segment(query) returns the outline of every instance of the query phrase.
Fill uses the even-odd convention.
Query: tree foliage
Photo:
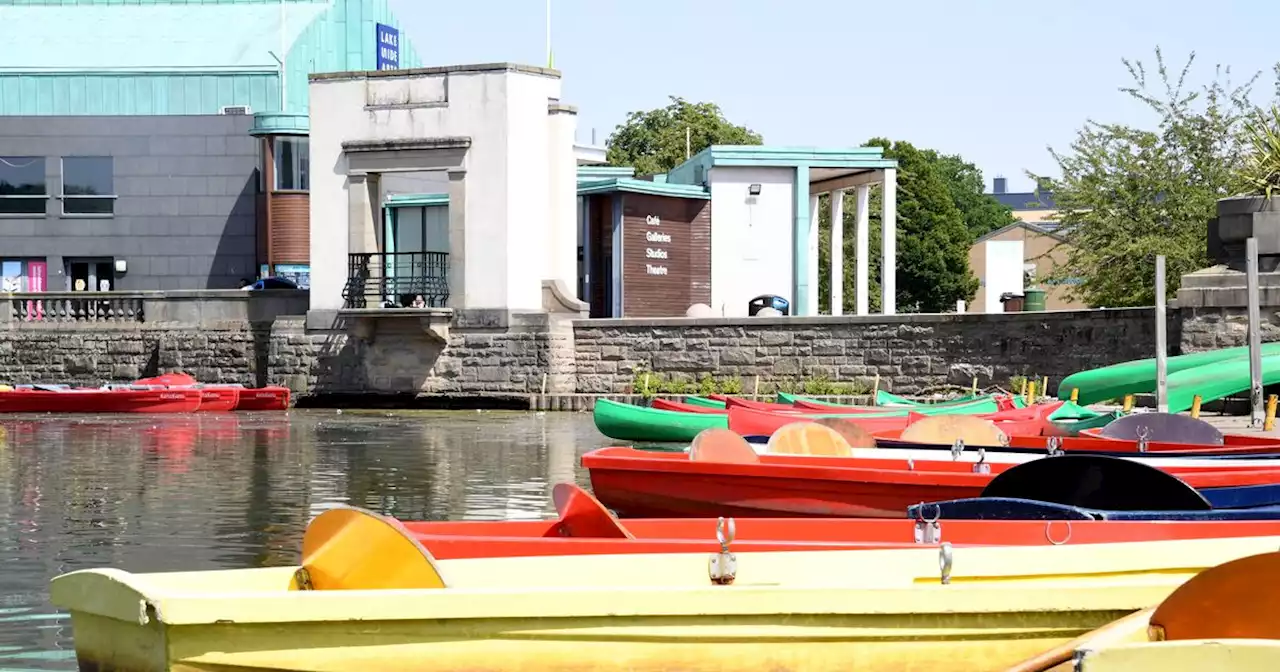
[[[958,157],[944,157],[931,150],[921,150],[906,142],[875,138],[865,145],[885,147],[885,157],[898,160],[896,304],[899,312],[945,312],[954,310],[956,300],[972,300],[979,283],[968,267],[968,253],[972,239],[967,221],[992,223],[1000,218],[989,218],[985,212],[998,212],[979,199],[957,199],[955,194],[967,187],[950,182],[968,165]],[[856,304],[856,194],[851,191],[845,194],[844,219],[844,312],[852,312]],[[869,211],[869,309],[880,310],[881,228],[882,203],[880,189],[874,189]],[[819,308],[829,311],[830,265],[830,218],[828,200],[825,196],[820,203],[820,233]],[[976,190],[981,197],[982,178],[977,174]],[[971,212],[962,211],[961,205],[977,206]]]
[[[686,129],[688,129],[688,156],[715,144],[760,145],[763,141],[760,135],[746,127],[730,123],[716,104],[707,102],[691,103],[677,96],[671,96],[667,107],[641,112],[631,112],[624,123],[618,126],[610,137],[607,158],[610,165],[635,167],[637,175],[659,174],[671,170],[686,160]]]
[[[1188,81],[1195,54],[1173,78],[1159,49],[1155,51],[1157,82],[1150,82],[1143,62],[1124,60],[1134,84],[1119,89],[1154,112],[1158,122],[1150,129],[1088,120],[1066,152],[1051,151],[1062,173],[1059,180],[1036,179],[1054,192],[1062,234],[1068,238],[1066,263],[1058,267],[1050,279],[1081,278],[1083,282],[1070,288],[1069,294],[1093,306],[1122,307],[1154,303],[1154,271],[1156,255],[1166,256],[1168,292],[1175,293],[1182,275],[1210,265],[1206,248],[1206,222],[1215,215],[1217,199],[1236,194],[1243,185],[1239,172],[1247,154],[1242,131],[1243,123],[1256,109],[1248,98],[1257,74],[1242,86],[1231,85],[1229,69],[1217,68],[1209,83],[1194,88]]]

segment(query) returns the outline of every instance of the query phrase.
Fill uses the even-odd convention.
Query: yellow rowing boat
[[[1280,552],[1269,552],[1233,560],[1207,570],[1188,580],[1158,605],[1101,629],[1075,644],[1074,660],[1077,672],[1201,672],[1209,670],[1231,670],[1235,672],[1272,672],[1280,669],[1280,621],[1275,617],[1280,611],[1280,587],[1275,578],[1280,569]]]
[[[300,567],[136,574],[114,569],[80,570],[53,579],[51,601],[70,612],[80,669],[148,671],[341,670],[779,670],[997,670],[1160,601],[1200,570],[1280,546],[1277,537],[1059,546],[1050,548],[982,547],[732,554],[731,544],[720,554],[569,556],[435,560],[394,521],[350,508],[322,514],[308,528]]]

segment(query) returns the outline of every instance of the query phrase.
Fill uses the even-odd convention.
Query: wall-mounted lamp
[[[116,259],[114,262],[114,268],[116,273],[120,273],[122,274],[127,272],[127,264],[126,260],[122,259]]]
[[[761,191],[761,184],[750,184],[749,187],[749,195],[754,196],[760,195]]]

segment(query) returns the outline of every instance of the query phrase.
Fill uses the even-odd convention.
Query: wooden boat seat
[[[1224,436],[1220,430],[1203,420],[1184,415],[1153,412],[1155,413],[1136,413],[1118,418],[1101,429],[1101,436],[1108,438],[1135,441],[1143,438],[1152,442],[1171,442],[1187,444],[1220,446],[1224,444]]]
[[[558,524],[553,528],[558,536],[569,537],[604,538],[618,538],[635,539],[634,535],[597,499],[590,493],[573,483],[558,483],[553,487],[552,498],[560,518]]]
[[[853,453],[850,445],[839,431],[828,426],[809,421],[801,421],[784,425],[772,434],[767,445],[767,454],[781,454],[832,457],[850,457]]]
[[[992,447],[1004,445],[1008,439],[1005,433],[991,420],[970,415],[936,415],[922,418],[907,425],[900,435],[900,440],[924,444],[953,444],[958,440],[963,440],[966,445]]]
[[[357,507],[339,506],[322,513],[313,519],[304,532],[301,567],[295,572],[289,590],[360,590],[445,588],[446,584],[431,555],[399,521]]]
[[[1280,589],[1275,578],[1280,574],[1280,552],[1271,552],[1241,558],[1204,570],[1181,585],[1158,606],[1151,617],[1148,633],[1151,640],[1231,639],[1280,639],[1280,621],[1275,615],[1280,612]]]
[[[850,448],[875,448],[877,444],[874,436],[862,426],[852,421],[842,418],[818,418],[815,423],[825,426],[834,430],[842,436]]]
[[[696,434],[689,451],[690,461],[751,464],[760,462],[759,456],[742,435],[724,428],[708,428]]]

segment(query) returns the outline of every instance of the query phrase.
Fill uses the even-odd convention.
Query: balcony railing
[[[396,252],[392,253],[349,253],[348,279],[343,291],[345,307],[353,309],[380,308],[445,307],[449,298],[448,275],[448,254],[439,252]]]

